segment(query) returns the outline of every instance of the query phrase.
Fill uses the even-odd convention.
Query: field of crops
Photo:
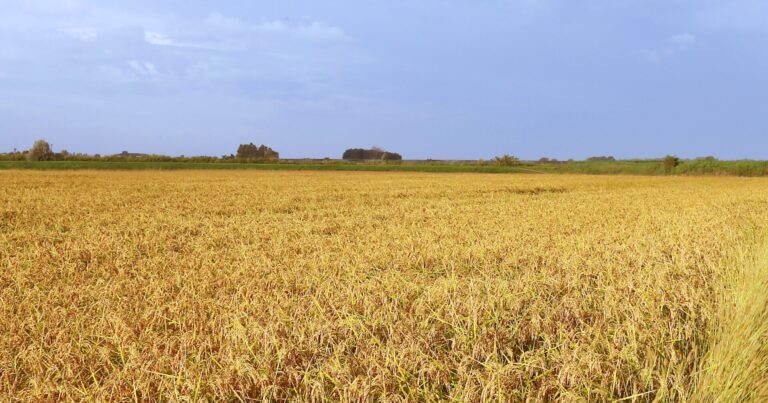
[[[759,399],[767,396],[766,272],[761,252],[768,229],[768,179],[335,172],[203,171],[152,172],[90,171],[0,171],[0,401],[92,399],[229,400],[270,399],[329,400],[565,400],[570,401]]]

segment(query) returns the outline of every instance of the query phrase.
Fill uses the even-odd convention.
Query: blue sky
[[[675,154],[685,157],[712,155],[727,158],[768,158],[768,4],[763,0],[435,0],[222,1],[0,0],[0,150],[25,149],[37,138],[47,138],[57,149],[107,154],[124,150],[179,155],[219,155],[233,153],[241,142],[267,143],[286,157],[339,157],[345,148],[377,145],[401,153],[407,158],[489,158],[506,152],[529,160],[543,156],[566,159],[608,154],[623,158]]]

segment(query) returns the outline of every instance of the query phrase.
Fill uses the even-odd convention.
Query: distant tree
[[[402,156],[398,153],[387,152],[383,152],[382,159],[388,161],[400,161],[402,160]]]
[[[268,159],[279,159],[279,153],[278,153],[269,147],[265,146],[263,144],[259,146],[258,151],[259,158]]]
[[[54,155],[52,147],[49,143],[44,140],[40,139],[40,140],[35,141],[32,147],[28,153],[28,159],[32,161],[48,161],[53,159]]]
[[[263,144],[257,147],[255,144],[252,143],[248,144],[242,144],[238,147],[237,154],[237,158],[250,159],[279,159],[279,153],[268,147]]]
[[[237,154],[237,158],[257,158],[258,150],[257,146],[252,143],[248,144],[242,144],[238,147]]]
[[[697,158],[697,160],[706,161],[710,161],[710,162],[714,161],[718,161],[718,159],[714,156],[704,156],[706,157],[701,157]]]
[[[365,150],[361,149],[357,148],[359,149],[348,149],[344,151],[342,158],[345,160],[363,160],[364,156]]]
[[[612,156],[593,156],[595,157],[591,157],[587,158],[587,161],[594,162],[601,162],[616,161],[616,159]]]
[[[665,173],[671,173],[674,169],[676,167],[680,164],[681,160],[677,157],[672,155],[667,155],[663,160],[663,165]]]
[[[342,157],[345,160],[373,160],[396,161],[402,160],[402,156],[397,153],[388,152],[378,147],[375,147],[371,149],[346,149]]]
[[[494,161],[495,165],[502,166],[512,166],[519,165],[521,161],[517,157],[505,154],[505,155],[499,157],[495,157],[493,161]]]

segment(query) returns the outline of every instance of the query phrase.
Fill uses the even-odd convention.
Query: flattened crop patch
[[[512,187],[508,187],[506,188],[485,190],[480,192],[486,194],[506,194],[529,195],[559,194],[568,192],[569,190],[563,187],[534,187],[530,188]]]

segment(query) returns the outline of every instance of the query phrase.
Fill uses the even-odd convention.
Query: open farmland
[[[727,398],[757,400],[766,392],[765,293],[760,290],[768,276],[760,258],[768,225],[768,179],[333,172],[191,171],[156,172],[76,171],[1,171],[0,186],[0,400],[126,399],[195,400],[299,399],[304,400],[606,400],[629,398],[643,401]]]

